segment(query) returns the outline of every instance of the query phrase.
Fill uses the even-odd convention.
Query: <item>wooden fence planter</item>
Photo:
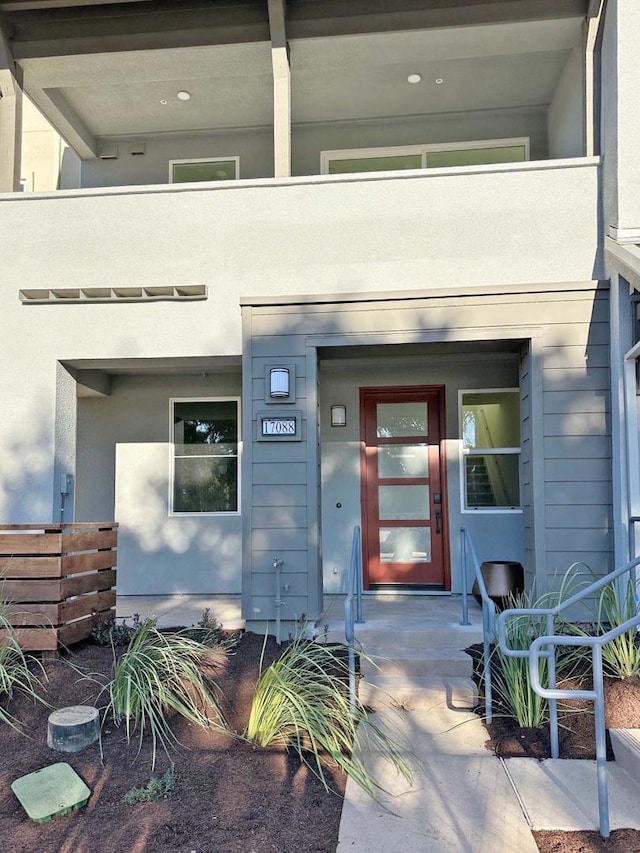
[[[59,645],[68,646],[89,636],[95,623],[106,621],[114,616],[116,599],[117,523],[69,523],[46,525],[0,525],[0,578],[3,582],[3,593],[9,604],[9,616],[16,629],[17,639],[23,649],[31,651],[56,651]]]

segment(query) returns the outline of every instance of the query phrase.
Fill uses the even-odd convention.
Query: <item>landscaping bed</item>
[[[501,758],[526,757],[542,760],[550,757],[549,723],[536,728],[522,727],[501,707],[498,699],[494,704],[494,715],[492,724],[484,722],[488,736],[486,747]],[[640,831],[632,829],[612,830],[609,839],[603,839],[597,831],[534,831],[533,835],[541,853],[640,853]],[[560,737],[560,759],[595,759],[595,737],[593,703],[580,700],[559,703]],[[640,728],[640,676],[626,679],[605,678],[605,720],[607,728]],[[466,650],[474,660],[474,678],[479,687],[481,703],[476,712],[484,719],[484,711],[481,676],[482,645],[478,644]],[[562,684],[564,688],[591,687],[586,672],[583,680],[578,677]],[[607,736],[607,760],[615,759]],[[499,665],[493,657],[493,666]]]
[[[124,730],[107,721],[102,734],[103,763],[98,743],[77,754],[54,752],[47,747],[47,718],[52,709],[17,694],[10,706],[11,714],[19,719],[29,738],[17,733],[7,724],[0,725],[0,836],[3,850],[19,853],[83,853],[120,850],[139,853],[335,853],[346,776],[330,767],[324,771],[334,790],[330,793],[295,753],[279,748],[260,749],[230,736],[197,727],[176,716],[171,724],[183,747],[167,755],[159,748],[153,772],[151,740],[146,738],[137,758],[137,736],[128,745]],[[87,807],[40,825],[29,820],[10,788],[12,780],[58,761],[67,761],[92,790]],[[46,698],[54,708],[95,702],[100,688],[97,683],[82,679],[68,664],[83,672],[110,676],[113,663],[112,648],[85,642],[76,646],[59,660],[46,662]],[[210,672],[223,691],[223,707],[232,731],[244,732],[257,677],[263,638],[247,632],[234,647],[223,666]],[[129,806],[122,799],[131,789],[145,787],[151,777],[162,777],[174,761],[175,765],[175,790],[168,798]],[[265,665],[276,659],[281,651],[271,638],[265,650]]]

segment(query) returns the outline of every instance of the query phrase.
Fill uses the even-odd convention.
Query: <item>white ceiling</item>
[[[291,43],[292,111],[294,123],[374,118],[549,104],[570,50],[582,41],[582,18],[552,20],[296,40]],[[48,118],[63,131],[75,128],[88,139],[111,135],[137,135],[221,128],[241,128],[270,125],[272,110],[271,52],[269,42],[22,59],[25,89]],[[408,73],[422,73],[422,82],[412,86],[407,83]],[[189,90],[192,99],[184,103],[176,99],[176,91]],[[443,78],[443,84],[435,85],[435,78]]]

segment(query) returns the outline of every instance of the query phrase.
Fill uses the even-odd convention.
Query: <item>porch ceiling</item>
[[[272,73],[266,2],[172,3],[147,2],[44,11],[14,11],[16,4],[0,0],[0,9],[6,10],[12,48],[24,76],[25,91],[53,124],[85,157],[97,152],[97,138],[113,135],[131,136],[270,126],[272,119]],[[294,123],[327,122],[548,105],[570,50],[581,42],[586,0],[512,2],[400,0],[393,4],[357,0],[346,7],[326,0],[290,0],[288,27],[292,76],[292,113]],[[409,73],[421,73],[423,82],[413,86],[406,82]],[[187,90],[192,98],[184,103],[175,96],[179,90]],[[25,5],[21,8],[48,8],[44,2]]]

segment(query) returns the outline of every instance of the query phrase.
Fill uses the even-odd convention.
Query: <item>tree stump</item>
[[[99,738],[100,732],[98,711],[95,707],[87,706],[71,706],[52,712],[48,719],[48,733],[47,744],[52,749],[64,752],[78,752],[95,742]]]

